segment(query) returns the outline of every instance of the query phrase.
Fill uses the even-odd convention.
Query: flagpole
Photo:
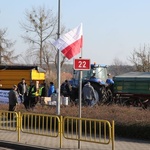
[[[82,108],[82,70],[80,70],[79,81],[79,118],[81,119],[82,115],[81,113],[82,111],[81,112]],[[80,120],[79,121],[79,128],[78,137],[79,137],[78,144],[78,149],[82,148],[81,147],[81,143],[80,141],[81,135],[81,120]],[[82,47],[81,50],[81,55],[80,60],[82,57]]]
[[[60,51],[58,48],[57,53],[58,58],[57,61],[58,61],[57,64],[57,86],[58,90],[57,91],[58,96],[57,99],[58,97],[57,102],[57,113],[56,111],[57,115],[60,115],[60,73],[61,75],[60,68]],[[57,39],[59,39],[60,35],[60,0],[58,0],[58,28]]]
[[[82,75],[83,77],[82,73],[83,74],[82,70],[80,70],[79,81],[79,125],[78,138],[79,138],[78,143],[78,149],[81,149],[81,140],[80,142],[81,134],[81,125],[82,111]],[[81,49],[81,55],[80,60],[83,56],[82,47]]]

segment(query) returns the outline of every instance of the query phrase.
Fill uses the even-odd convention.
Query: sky
[[[95,62],[98,64],[103,64],[110,65],[114,63],[114,59],[118,59],[125,64],[130,64],[129,58],[132,54],[135,48],[137,50],[145,45],[149,47],[150,41],[150,0],[60,0],[61,2],[60,8],[61,16],[60,24],[65,25],[67,29],[73,29],[81,23],[83,24],[83,39],[82,58],[91,60],[91,63]],[[32,7],[46,6],[47,9],[51,9],[56,15],[58,12],[58,0],[5,0],[1,0],[0,9],[0,28],[7,28],[7,38],[11,39],[16,41],[15,47],[15,51],[17,54],[24,53],[27,48],[22,39],[21,40],[21,35],[23,32],[20,26],[19,22],[25,20],[25,10],[32,10]],[[73,58],[78,58],[81,56],[78,55]],[[69,62],[73,62],[72,58]]]

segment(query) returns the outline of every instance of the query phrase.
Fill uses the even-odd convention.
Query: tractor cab
[[[89,81],[91,82],[95,82],[101,84],[101,85],[105,84],[106,81],[108,77],[107,74],[107,66],[105,65],[98,65],[94,63],[95,64],[91,64],[91,68],[90,70],[86,70],[82,71],[82,80],[83,84]],[[74,86],[78,86],[79,85],[80,71],[76,70],[78,71],[74,70],[73,79],[71,82],[73,83],[70,83]]]

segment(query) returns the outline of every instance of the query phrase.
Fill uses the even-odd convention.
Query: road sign
[[[90,59],[74,59],[74,69],[77,70],[90,70],[91,66],[90,63]]]

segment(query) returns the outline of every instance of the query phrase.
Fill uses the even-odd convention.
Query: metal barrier
[[[0,110],[0,130],[17,131],[18,133],[18,141],[20,141],[20,132],[25,133],[39,135],[53,137],[59,137],[60,139],[60,149],[62,146],[62,136],[67,139],[88,142],[96,143],[101,144],[112,144],[112,150],[114,150],[114,121],[112,121],[112,126],[109,121],[105,120],[92,119],[84,118],[70,117],[66,117],[51,115],[42,114],[30,113],[25,112],[25,113],[5,111]]]
[[[26,113],[22,113],[21,116],[21,131],[25,133],[27,133],[39,135],[49,136],[54,137],[58,137],[60,132],[60,120],[58,116],[49,115],[41,114]]]
[[[114,120],[112,123],[112,127],[110,123],[111,122],[105,121],[107,120],[89,119],[85,118],[69,117],[64,117],[63,120],[63,136],[67,139],[76,140],[80,141],[96,143],[103,144],[110,144],[108,143],[112,142],[112,150],[114,150]]]
[[[61,146],[62,144],[62,137],[60,133],[61,133],[61,125],[60,118],[58,116],[42,114],[28,113],[22,113],[20,117],[21,117],[20,123],[21,125],[21,130],[23,133],[27,133],[31,134],[40,135],[44,136],[55,137],[55,138],[59,136],[60,138],[60,147],[63,147]]]
[[[4,111],[0,110],[0,130],[16,131],[17,131],[19,121],[18,123],[18,114],[15,112],[8,111]]]

